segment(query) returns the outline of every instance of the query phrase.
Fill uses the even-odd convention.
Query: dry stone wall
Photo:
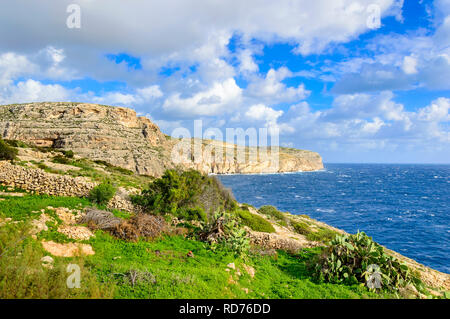
[[[83,177],[74,177],[63,175],[59,175],[48,173],[40,169],[33,169],[11,164],[10,162],[4,161],[0,161],[0,184],[30,191],[40,194],[46,194],[58,196],[75,196],[80,197],[87,196],[92,188],[96,186],[96,184]]]

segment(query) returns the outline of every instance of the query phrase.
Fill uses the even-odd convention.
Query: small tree
[[[0,160],[14,160],[16,157],[18,153],[17,149],[8,145],[4,140],[0,138]]]
[[[116,188],[108,182],[106,182],[98,185],[91,190],[88,197],[92,202],[102,205],[106,205],[114,196],[116,192]]]

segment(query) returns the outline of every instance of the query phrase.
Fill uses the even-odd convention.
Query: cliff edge
[[[0,106],[0,135],[5,139],[19,140],[39,146],[68,150],[72,150],[81,156],[94,160],[103,160],[113,165],[132,170],[139,174],[154,176],[160,176],[167,169],[179,166],[183,168],[193,168],[205,173],[227,174],[240,173],[269,173],[319,170],[323,168],[322,160],[319,154],[309,151],[286,148],[280,148],[278,164],[274,167],[270,160],[259,156],[255,161],[249,161],[240,162],[236,157],[230,161],[225,159],[215,160],[202,159],[197,161],[192,155],[192,161],[179,163],[174,163],[172,154],[175,146],[181,140],[172,138],[162,133],[158,126],[145,117],[139,117],[134,110],[122,107],[115,107],[85,103],[57,102],[44,102],[40,103],[17,104]],[[222,143],[222,148],[224,152],[230,149],[238,149],[237,145]],[[203,148],[216,145],[218,141],[202,140]],[[246,154],[256,149],[247,147]],[[258,148],[257,153],[262,149]]]

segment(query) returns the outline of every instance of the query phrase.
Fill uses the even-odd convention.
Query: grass
[[[280,251],[274,256],[270,256],[252,253],[243,259],[224,249],[211,250],[205,243],[180,236],[168,236],[155,241],[128,242],[117,239],[100,230],[95,232],[96,236],[85,243],[91,244],[96,254],[88,257],[68,258],[55,257],[55,269],[51,271],[41,268],[40,258],[46,254],[38,242],[28,237],[21,241],[17,249],[8,251],[8,258],[0,257],[0,298],[96,298],[103,297],[126,298],[364,298],[395,297],[390,295],[372,293],[363,287],[321,283],[313,281],[308,266],[313,257],[320,253],[320,249],[306,249],[295,255]],[[16,220],[28,220],[40,215],[30,213],[50,206],[57,207],[79,208],[91,204],[85,199],[36,195],[27,195],[21,198],[7,197],[0,203],[0,214],[5,217],[11,217]],[[68,290],[65,286],[67,275],[65,268],[72,261],[82,266],[83,290],[77,291]],[[7,230],[5,236],[5,227],[0,227],[1,250],[12,244],[25,232],[14,228]],[[48,224],[49,230],[40,234],[37,239],[54,240],[58,242],[70,242],[68,238],[56,231],[57,225]],[[226,272],[227,264],[234,262],[242,274],[239,278],[234,270]],[[254,267],[257,275],[252,279],[244,270],[244,264]],[[37,269],[38,276],[34,279],[25,273],[27,269]],[[7,227],[19,227],[26,223],[18,223]],[[186,257],[189,251],[193,252],[194,258]],[[115,210],[115,214],[126,214]],[[18,256],[12,261],[13,256]]]
[[[78,208],[91,205],[88,199],[73,197],[60,197],[44,195],[27,195],[23,197],[15,197],[1,196],[6,199],[0,202],[0,215],[13,218],[15,220],[23,220],[29,218],[31,211],[35,211],[44,209],[48,206],[57,207],[66,207],[72,209]]]
[[[99,282],[95,274],[86,267],[84,258],[55,258],[55,262],[51,270],[42,266],[41,257],[47,255],[38,242],[31,239],[28,233],[28,228],[26,223],[20,224],[9,224],[0,228],[0,299],[18,299],[26,298],[43,299],[92,298],[109,298],[113,296],[115,287],[112,285],[106,285]],[[66,283],[68,275],[67,268],[69,263],[77,264],[80,268],[80,288],[76,289],[69,289]]]
[[[95,239],[91,239],[96,255],[88,257],[89,264],[96,270],[100,280],[116,286],[115,298],[370,298],[385,297],[368,291],[364,287],[316,283],[310,280],[310,272],[306,266],[311,257],[317,254],[319,250],[307,250],[297,255],[291,255],[281,251],[275,257],[252,255],[245,260],[235,259],[234,255],[222,250],[214,252],[206,248],[204,243],[175,236],[152,242],[143,241],[132,243],[115,239],[105,233],[98,231]],[[229,272],[225,271],[227,263],[235,262],[242,275],[238,277],[233,269]],[[256,276],[252,279],[243,268],[244,263],[256,268]],[[142,279],[132,283],[129,273],[140,274]],[[194,258],[186,257],[189,251],[193,252]],[[250,289],[248,295],[242,288]],[[231,275],[235,283],[229,281]]]

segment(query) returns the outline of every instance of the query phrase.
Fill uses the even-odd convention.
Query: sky
[[[46,101],[75,101],[129,107],[158,124],[163,132],[170,135],[177,127],[193,128],[194,120],[203,120],[203,128],[218,128],[225,133],[225,128],[278,128],[280,145],[316,151],[322,155],[324,162],[450,163],[449,109],[450,105],[450,0],[281,0],[277,1],[261,0],[166,0],[162,1],[116,0],[43,0],[37,1],[5,0],[0,11],[0,104]]]

